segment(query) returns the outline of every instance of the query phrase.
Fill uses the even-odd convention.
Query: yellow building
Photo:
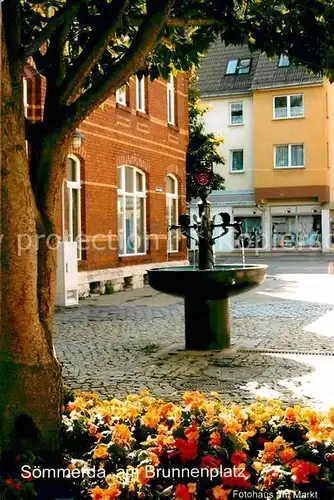
[[[331,202],[334,202],[333,153],[334,86],[320,76],[311,74],[303,67],[291,65],[286,57],[270,61],[265,56],[261,56],[258,62],[256,73],[252,83],[254,120],[254,183],[255,199],[264,209],[263,231],[265,248],[273,250],[278,249],[312,249],[328,251],[332,245],[331,228]]]
[[[256,248],[268,251],[282,250],[321,251],[326,252],[334,249],[334,85],[320,75],[312,74],[303,66],[291,64],[287,55],[270,59],[265,54],[251,53],[246,45],[226,47],[223,42],[217,41],[210,49],[202,64],[199,74],[199,83],[202,99],[211,107],[205,116],[206,130],[224,136],[225,141],[220,151],[225,159],[225,165],[216,166],[216,170],[225,178],[225,190],[213,192],[211,198],[213,207],[220,211],[228,211],[235,220],[242,220],[246,247],[251,251]],[[231,237],[229,241],[225,238],[226,248],[216,250],[224,252],[238,248],[238,242]],[[240,165],[232,161],[237,154],[241,157]]]

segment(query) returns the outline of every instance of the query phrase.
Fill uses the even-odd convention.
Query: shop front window
[[[298,216],[298,239],[299,247],[304,248],[321,248],[321,215],[311,215],[309,216]]]
[[[297,216],[280,216],[272,218],[272,249],[287,248],[321,248],[321,215],[299,215]]]
[[[242,230],[245,248],[262,248],[262,221],[261,217],[235,217],[234,221],[238,222],[242,222]],[[234,248],[241,248],[241,235],[237,235],[237,233],[235,230],[234,243]]]

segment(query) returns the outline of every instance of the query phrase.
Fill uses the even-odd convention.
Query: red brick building
[[[103,288],[106,283],[116,290],[125,287],[143,287],[146,270],[151,267],[184,263],[186,256],[185,240],[172,232],[167,233],[167,224],[177,223],[178,215],[186,210],[185,158],[188,139],[188,119],[187,78],[182,74],[169,78],[168,82],[161,80],[150,82],[146,79],[139,80],[134,76],[127,85],[109,98],[80,125],[80,132],[84,135],[80,148],[69,151],[67,174],[63,184],[61,214],[62,226],[59,230],[63,242],[77,241],[79,295],[83,295],[93,288]],[[44,79],[27,65],[25,84],[25,97],[26,117],[35,120],[42,119]],[[60,258],[58,266],[65,266],[66,256]]]

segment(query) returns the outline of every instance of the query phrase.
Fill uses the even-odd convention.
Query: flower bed
[[[247,407],[235,406],[225,406],[216,393],[209,398],[197,392],[184,393],[184,402],[183,406],[152,398],[149,394],[131,395],[124,400],[101,401],[95,394],[80,394],[66,404],[63,414],[63,446],[69,474],[78,491],[77,498],[96,500],[138,498],[152,499],[169,498],[177,500],[251,498],[315,498],[327,500],[334,499],[334,408],[322,414],[312,409],[298,406],[284,409],[279,402],[258,400]]]

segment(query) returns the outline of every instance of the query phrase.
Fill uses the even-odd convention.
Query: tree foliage
[[[208,109],[203,103],[200,98],[200,94],[199,90],[196,86],[196,76],[194,75],[190,78],[189,95],[189,142],[186,161],[187,201],[198,196],[198,187],[194,180],[194,176],[196,172],[211,171],[212,164],[224,164],[224,159],[219,152],[219,145],[223,143],[224,139],[215,135],[214,133],[206,133],[205,128],[205,124],[203,116]],[[220,189],[224,189],[224,178],[218,173],[214,171],[212,185],[212,189],[216,190]]]

